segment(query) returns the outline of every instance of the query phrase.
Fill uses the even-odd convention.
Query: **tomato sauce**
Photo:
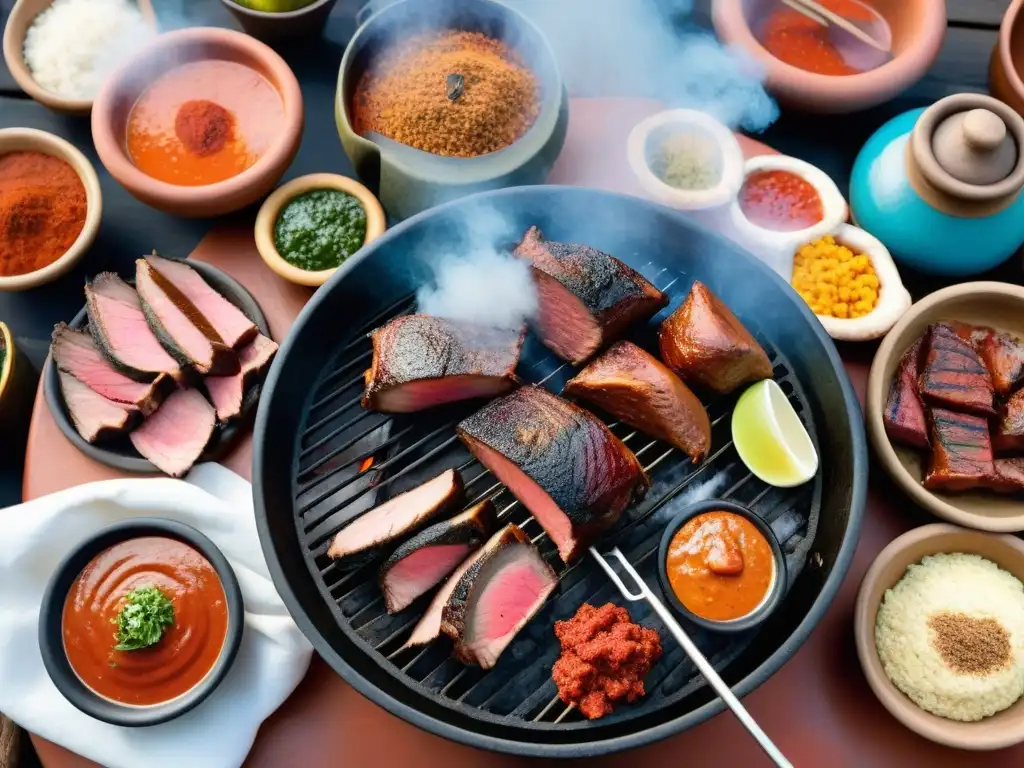
[[[62,623],[64,646],[69,663],[83,683],[99,695],[124,704],[145,706],[166,702],[188,692],[210,672],[219,657],[227,635],[228,613],[225,591],[216,572],[208,560],[188,544],[167,537],[141,537],[116,544],[96,556],[73,582],[63,608]],[[157,587],[173,604],[175,622],[155,645],[140,650],[116,651],[115,620],[129,591],[146,586]]]
[[[739,193],[739,208],[750,222],[764,229],[783,232],[801,230],[819,223],[824,217],[823,203],[817,189],[809,182],[797,174],[783,170],[764,170],[754,172],[747,177]]]
[[[683,605],[695,614],[708,620],[725,621],[739,619],[749,614],[762,603],[774,583],[776,567],[772,550],[765,536],[746,517],[725,511],[715,511],[699,515],[688,521],[673,537],[668,548],[666,568],[672,590]]]
[[[127,149],[133,163],[146,174],[161,181],[182,186],[201,186],[226,180],[251,167],[269,148],[284,123],[284,107],[281,97],[271,84],[255,70],[236,62],[217,60],[205,60],[180,66],[164,74],[145,90],[134,105],[128,118]],[[227,133],[227,137],[217,136],[214,143],[208,135],[201,151],[186,143],[190,134],[183,131],[183,126],[190,125],[195,136],[196,105],[204,105],[209,127]],[[216,151],[206,151],[211,145]]]

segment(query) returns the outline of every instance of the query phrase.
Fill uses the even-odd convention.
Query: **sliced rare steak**
[[[173,477],[182,477],[200,457],[212,437],[215,426],[215,413],[213,407],[197,389],[180,389],[172,393],[156,411],[146,418],[144,422],[130,434],[131,441],[138,452],[165,473]]]
[[[711,422],[703,405],[687,386],[663,364],[641,348],[627,340],[615,344],[591,363],[565,385],[563,394],[586,400],[626,423],[678,448],[698,463],[709,453],[711,444]]]
[[[721,394],[727,394],[741,385],[772,377],[772,366],[765,351],[727,306],[700,281],[695,281],[682,305],[666,319],[659,330],[659,343],[662,360],[688,384],[702,386]]]
[[[154,252],[151,256],[146,256],[145,260],[169,282],[173,284],[210,324],[224,344],[237,349],[254,339],[258,333],[256,325],[239,309],[209,285],[203,277],[184,261],[162,258]]]
[[[930,445],[926,415],[918,388],[919,370],[921,354],[924,344],[924,336],[912,344],[900,359],[897,370],[891,383],[883,416],[883,422],[887,434],[893,442],[920,449],[927,449]]]
[[[130,405],[114,402],[105,398],[73,376],[63,371],[58,372],[62,395],[73,424],[79,433],[87,442],[92,443],[120,436],[128,432],[141,418],[139,410]]]
[[[994,415],[993,399],[994,393],[991,375],[982,363],[973,346],[951,324],[937,323],[929,327],[920,369],[919,390],[924,401],[934,407],[975,414],[987,417]]]
[[[461,499],[463,488],[462,478],[456,470],[449,469],[432,479],[395,497],[365,512],[341,530],[335,537],[327,553],[332,558],[359,565],[376,556],[382,549],[394,545],[418,532],[450,509]]]
[[[667,297],[640,274],[613,256],[586,245],[568,244],[546,240],[536,225],[529,229],[514,253],[531,264],[539,300],[537,330],[543,343],[562,358],[575,365],[583,363],[603,346],[620,338],[633,323],[649,319],[668,303]]]
[[[136,289],[141,299],[145,318],[162,345],[181,365],[190,366],[200,373],[206,375],[233,375],[240,371],[239,355],[229,346],[225,344],[211,324],[178,289],[158,272],[144,258],[136,261]]]
[[[63,322],[55,327],[52,337],[51,351],[57,369],[72,376],[106,399],[136,408],[144,415],[150,414],[175,387],[174,381],[167,374],[160,374],[151,382],[139,382],[120,373],[99,350],[92,336],[86,331],[73,329]]]
[[[361,403],[365,408],[383,412],[406,413],[465,399],[491,397],[507,392],[519,384],[515,371],[526,329],[512,330],[481,327],[421,314],[399,316],[371,334],[373,353],[371,367],[365,372],[366,390]]]
[[[442,581],[492,534],[497,526],[496,510],[492,501],[487,499],[454,517],[426,528],[397,548],[380,568],[379,580],[388,613],[394,614],[402,610]]]
[[[558,578],[551,566],[542,558],[538,549],[518,527],[511,526],[511,536],[491,540],[484,546],[482,555],[460,576],[445,605],[442,614],[441,630],[454,641],[454,655],[462,662],[490,669],[519,632],[539,610],[558,585]]]
[[[635,456],[597,417],[540,387],[527,386],[491,403],[457,425],[457,434],[481,463],[486,467],[527,507],[557,546],[561,557],[567,563],[578,557],[600,534],[614,525],[631,502],[645,494],[650,482]]]
[[[238,373],[231,376],[208,376],[204,378],[204,384],[216,409],[217,417],[220,422],[226,422],[237,417],[241,414],[245,392],[252,384],[260,379],[278,351],[278,344],[260,333],[253,340],[241,348],[238,352],[241,369]]]
[[[102,353],[118,371],[137,381],[150,382],[164,372],[180,382],[183,376],[181,366],[167,353],[149,327],[137,291],[117,275],[109,272],[99,274],[85,286],[86,303],[89,320],[89,329]]]

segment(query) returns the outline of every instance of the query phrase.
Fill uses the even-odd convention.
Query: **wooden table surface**
[[[744,700],[746,705],[796,766],[966,766],[979,764],[981,758],[930,744],[905,730],[874,700],[859,670],[852,642],[852,605],[859,581],[875,553],[902,531],[929,521],[873,466],[865,522],[853,565],[836,600],[809,640],[780,672]],[[415,765],[419,768],[438,766],[527,766],[540,762],[486,754],[447,742],[411,727],[360,697],[317,658],[296,694],[262,728],[248,764],[255,766]],[[779,150],[809,160],[826,170],[845,189],[855,152],[875,128],[892,115],[957,91],[985,89],[987,62],[1006,0],[951,0],[947,3],[951,23],[942,53],[927,77],[910,93],[891,104],[855,116],[820,118],[787,113],[760,138]],[[68,319],[80,308],[82,278],[105,269],[123,269],[140,253],[153,247],[177,256],[192,252],[214,222],[178,220],[137,204],[99,168],[105,199],[105,219],[99,240],[78,271],[50,286],[25,294],[0,294],[0,320],[8,322],[22,347],[38,365],[45,356],[49,332],[55,322]],[[321,44],[285,55],[301,80],[307,111],[307,125],[301,150],[286,179],[316,170],[352,172],[334,133],[331,99],[338,60],[352,29],[356,0],[340,0]],[[661,767],[681,763],[756,766],[768,764],[730,715],[721,715],[692,730],[649,748],[590,762],[603,766],[628,766],[639,760]],[[291,311],[306,294],[252,268],[258,262],[246,230],[251,210],[219,226],[196,254],[232,252],[235,263],[221,265],[256,278],[250,285],[270,316],[278,337]],[[21,95],[0,66],[0,127],[27,125],[46,129],[71,139],[94,159],[87,121],[53,115]],[[62,463],[50,461],[44,471],[7,467],[0,471],[0,506],[20,500],[22,479],[26,498],[63,486],[68,472]],[[232,20],[214,0],[154,0],[160,18],[234,26]],[[873,348],[861,345],[840,348],[852,380],[861,394]],[[90,764],[53,745],[35,739],[43,763],[50,768],[78,768]],[[1024,747],[985,755],[984,763],[995,768],[1024,765]],[[1016,257],[988,277],[1021,283],[1020,264]],[[943,283],[904,273],[916,299]],[[620,106],[588,102],[596,111],[586,119],[599,120],[623,113]],[[619,182],[593,168],[585,184],[616,187]],[[247,475],[248,454],[244,447],[230,464]],[[0,0],[0,22],[13,2]],[[589,0],[593,2],[634,2],[630,0]],[[586,96],[623,95],[586,92]]]

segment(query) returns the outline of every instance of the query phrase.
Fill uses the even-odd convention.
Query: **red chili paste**
[[[766,19],[761,31],[761,43],[775,57],[785,63],[816,74],[842,76],[857,74],[863,70],[851,66],[833,42],[829,28],[820,24],[795,10],[780,3]],[[878,18],[867,6],[856,0],[818,0],[822,5],[837,14],[853,22],[873,22]]]
[[[765,229],[783,232],[804,229],[820,222],[824,216],[823,204],[819,193],[812,184],[797,174],[783,170],[765,170],[752,173],[746,179],[740,191],[739,202],[741,210],[750,222]]]

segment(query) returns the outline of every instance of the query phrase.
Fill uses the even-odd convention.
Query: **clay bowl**
[[[23,52],[26,33],[36,17],[53,4],[53,0],[17,0],[8,17],[3,38],[3,52],[6,65],[17,85],[34,100],[49,108],[62,113],[78,115],[88,114],[93,106],[93,99],[70,98],[48,91],[36,83],[25,61]],[[155,32],[157,28],[157,19],[151,4],[150,0],[135,0],[145,21],[149,23]]]
[[[7,325],[0,321],[0,351],[4,360],[0,364],[0,434],[3,438],[0,442],[0,461],[12,460],[22,461],[24,454],[24,444],[39,375],[15,340]]]
[[[1021,75],[1024,70],[1024,26],[1020,23],[1022,19],[1021,10],[1024,6],[1024,0],[1012,0],[1002,20],[996,44],[991,55],[989,70],[989,85],[992,95],[1011,106],[1017,112],[1024,115],[1024,80]]]
[[[779,61],[761,45],[754,32],[770,11],[778,6],[777,0],[714,0],[712,14],[716,33],[723,42],[740,47],[748,53],[764,68],[767,89],[785,105],[816,113],[848,113],[866,109],[890,100],[909,88],[925,74],[940,50],[946,29],[945,3],[932,0],[866,0],[887,20],[892,32],[892,59],[875,69],[849,76],[829,76],[812,73]]]
[[[293,41],[298,38],[320,34],[337,0],[316,0],[310,4],[292,11],[274,12],[265,12],[252,9],[232,0],[221,0],[221,2],[238,21],[244,31],[248,34],[271,45]]]
[[[891,381],[902,355],[932,322],[955,320],[992,327],[1024,338],[1024,287],[995,282],[974,282],[953,286],[936,292],[911,306],[882,341],[872,363],[866,392],[866,417],[869,436],[878,458],[897,484],[916,503],[946,521],[967,527],[1000,533],[1024,531],[1024,500],[987,491],[968,492],[956,494],[933,492],[920,485],[927,466],[927,456],[909,448],[892,444],[884,429],[883,414]]]
[[[243,33],[219,28],[191,28],[163,34],[151,45],[124,63],[105,83],[97,97],[92,114],[92,132],[98,155],[109,173],[136,198],[157,209],[183,217],[213,217],[236,211],[255,202],[269,193],[289,166],[298,149],[303,127],[303,102],[298,80],[283,59],[268,46]],[[250,168],[227,180],[203,186],[181,186],[154,179],[136,167],[127,153],[125,137],[130,110],[143,91],[157,78],[174,66],[209,59],[229,60],[248,66],[264,77],[279,92],[284,108],[283,125],[274,144]]]
[[[931,741],[958,749],[973,750],[989,750],[1000,749],[1024,742],[1024,698],[999,713],[977,722],[958,722],[931,714],[921,709],[887,678],[876,649],[875,630],[877,612],[885,592],[903,577],[909,565],[917,563],[927,555],[957,553],[976,554],[993,562],[1019,579],[1024,581],[1024,542],[1012,536],[981,533],[946,524],[931,524],[909,531],[891,542],[876,558],[863,579],[856,602],[854,631],[859,660],[870,687],[883,706],[906,727]]]
[[[51,133],[29,128],[0,129],[0,155],[16,151],[32,151],[44,153],[67,162],[77,173],[85,189],[87,209],[83,229],[71,247],[60,257],[41,269],[22,275],[0,277],[0,291],[19,291],[34,288],[50,282],[64,275],[81,259],[92,244],[97,234],[102,216],[102,194],[96,171],[90,162],[80,151],[67,141]]]

